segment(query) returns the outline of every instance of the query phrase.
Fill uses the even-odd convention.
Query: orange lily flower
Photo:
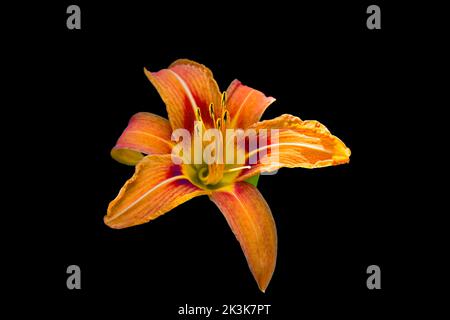
[[[285,114],[271,120],[258,122],[264,111],[275,99],[234,80],[225,92],[221,93],[211,71],[203,65],[183,59],[176,61],[167,68],[156,72],[143,71],[157,90],[167,107],[168,120],[157,115],[143,112],[133,116],[111,152],[112,157],[123,164],[136,165],[135,173],[124,185],[117,196],[109,205],[104,221],[110,227],[119,229],[141,224],[152,220],[194,197],[206,195],[218,206],[240,244],[250,269],[261,291],[266,290],[275,268],[277,251],[277,232],[270,208],[258,190],[252,183],[246,182],[249,178],[284,167],[316,168],[347,163],[351,152],[341,140],[330,133],[325,126],[316,121],[304,121],[297,117]],[[170,139],[174,130],[183,128],[195,134],[197,122],[204,128],[215,128],[223,131],[227,128],[252,129],[258,133],[272,129],[276,129],[276,151],[270,151],[263,162],[259,160],[254,164],[237,165],[216,163],[205,164],[174,163],[171,153],[175,143]],[[247,159],[251,150],[245,149]]]

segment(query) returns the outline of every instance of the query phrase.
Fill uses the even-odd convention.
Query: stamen
[[[227,96],[227,94],[225,90],[222,94],[221,103],[223,108],[224,107],[225,107]]]
[[[210,103],[209,108],[209,113],[211,118],[213,119],[214,117],[214,104],[212,103]]]
[[[234,168],[227,170],[224,171],[224,173],[232,172],[244,169],[249,169],[252,167],[248,165],[247,166],[243,166]]]
[[[222,120],[220,117],[219,120],[218,118],[216,122],[217,128],[218,129],[220,130],[221,128],[221,120]]]
[[[197,121],[201,121],[200,122],[202,121],[200,108],[197,108],[196,111],[196,115]]]
[[[228,120],[228,111],[227,109],[224,113],[223,118],[225,124]]]

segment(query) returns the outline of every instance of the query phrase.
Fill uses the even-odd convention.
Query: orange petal
[[[251,271],[261,291],[265,291],[270,281],[275,268],[277,251],[277,241],[276,226],[269,207],[263,197],[253,185],[245,182],[238,182],[227,189],[213,192],[210,198],[219,208],[225,217],[229,225],[239,242],[244,253]]]
[[[181,166],[173,164],[171,155],[148,155],[137,164],[135,173],[132,178],[127,181],[120,191],[118,195],[109,205],[104,221],[108,226],[119,229],[145,223],[169,211],[180,204],[194,197],[205,194],[206,192],[191,184],[182,173]]]
[[[221,95],[217,84],[211,71],[203,65],[186,59],[180,59],[171,64],[169,68],[161,70],[157,72],[150,72],[144,69],[145,73],[148,78],[158,91],[166,105],[169,119],[171,125],[174,130],[178,128],[185,128],[192,131],[193,127],[193,123],[196,119],[196,107],[200,108],[202,120],[208,128],[214,126],[209,114],[209,106],[212,102],[215,106],[220,107]]]
[[[235,128],[245,129],[259,121],[266,108],[276,100],[272,97],[267,97],[261,92],[244,85],[239,80],[234,80],[227,89],[227,109],[229,110],[231,119],[232,127]]]
[[[134,165],[137,163],[144,157],[143,154],[170,154],[172,149],[171,134],[171,128],[168,120],[154,114],[142,112],[136,114],[131,118],[127,127],[118,140],[115,146],[111,151],[111,156],[116,160],[121,163],[129,165]]]
[[[271,148],[258,149],[250,153],[258,152],[258,163],[249,169],[243,170],[238,180],[244,180],[258,173],[265,172],[270,172],[282,167],[292,167],[315,168],[343,164],[349,162],[350,150],[340,139],[332,135],[325,126],[316,121],[307,120],[303,122],[300,118],[287,114],[281,116],[273,119],[260,122],[251,127],[250,129],[256,129],[259,135],[262,129],[267,129],[268,141]],[[278,132],[271,135],[270,129],[278,129]],[[265,154],[260,151],[265,149]]]

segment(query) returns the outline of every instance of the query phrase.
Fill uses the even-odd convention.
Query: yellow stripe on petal
[[[127,181],[120,191],[118,195],[108,206],[107,214],[104,218],[104,223],[113,228],[118,229],[146,223],[169,211],[180,204],[196,196],[203,195],[207,193],[194,185],[186,179],[182,172],[181,166],[175,165],[172,161],[171,155],[149,155],[137,164],[135,173],[132,178]]]
[[[168,120],[152,113],[141,112],[136,114],[131,118],[127,127],[123,132],[113,149],[111,151],[111,156],[116,160],[121,163],[129,165],[135,165],[145,156],[142,154],[170,154],[172,149],[171,132],[171,128]]]
[[[250,269],[261,291],[265,291],[270,281],[275,268],[277,251],[277,241],[276,226],[269,207],[263,197],[253,185],[245,182],[239,182],[223,190],[213,192],[210,198],[220,209],[240,244],[248,263]]]

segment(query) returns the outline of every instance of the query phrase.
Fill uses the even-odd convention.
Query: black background
[[[368,3],[324,2],[253,4],[233,3],[134,4],[130,2],[96,4],[79,1],[48,6],[46,19],[29,49],[29,65],[33,65],[33,81],[46,88],[36,93],[46,101],[39,106],[40,133],[51,146],[35,146],[39,153],[38,161],[50,166],[38,173],[52,188],[41,187],[45,202],[38,220],[44,225],[35,239],[38,249],[28,255],[28,260],[39,259],[42,271],[34,298],[44,297],[52,306],[64,306],[68,312],[127,312],[150,319],[183,319],[177,315],[178,307],[187,304],[218,307],[224,304],[272,304],[270,315],[259,319],[286,319],[288,315],[343,316],[362,318],[385,315],[390,307],[399,306],[401,298],[413,292],[425,278],[420,277],[411,282],[411,266],[418,262],[414,255],[421,249],[420,233],[414,228],[417,218],[410,208],[421,206],[412,186],[412,164],[403,160],[411,156],[405,128],[415,114],[404,98],[414,99],[413,74],[419,68],[410,43],[411,33],[419,33],[398,18],[407,15],[403,8],[378,2],[382,11],[382,30],[367,30],[366,25]],[[279,240],[277,266],[266,294],[259,292],[238,244],[220,212],[207,197],[193,199],[148,224],[121,230],[109,229],[102,221],[108,204],[135,170],[111,160],[109,153],[133,113],[144,111],[166,116],[164,103],[144,75],[143,67],[156,72],[179,58],[188,58],[204,64],[212,70],[223,91],[234,78],[277,99],[262,117],[266,120],[285,113],[322,122],[352,150],[351,164],[314,170],[282,169],[274,176],[261,176],[258,187],[270,206],[277,225]],[[82,272],[82,290],[66,289],[66,267],[72,264],[80,265]],[[81,8],[82,30],[66,29],[66,6],[77,3]],[[382,290],[368,290],[366,268],[372,264],[380,265]]]

